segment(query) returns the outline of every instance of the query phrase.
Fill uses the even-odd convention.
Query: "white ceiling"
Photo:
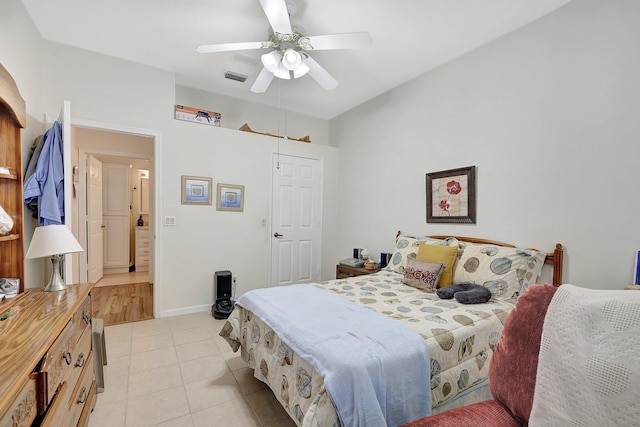
[[[275,80],[264,94],[250,93],[250,88],[262,67],[258,56],[265,51],[252,51],[199,54],[194,49],[199,44],[260,41],[268,39],[269,24],[258,0],[21,0],[45,39],[121,58],[175,72],[176,83],[216,93],[299,112],[323,119],[330,119],[452,59],[531,22],[569,2],[569,0],[298,0],[298,10],[291,18],[292,24],[304,30],[304,35],[316,35],[368,31],[373,39],[373,47],[362,50],[313,51],[311,56],[340,83],[333,91],[324,91],[309,75],[296,80]],[[248,75],[247,82],[241,83],[223,78],[226,70]]]

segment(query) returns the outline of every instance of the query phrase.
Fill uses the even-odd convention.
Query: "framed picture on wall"
[[[220,211],[229,211],[242,212],[244,207],[244,185],[236,185],[217,183],[217,204],[216,209]]]
[[[181,200],[182,204],[207,205],[212,205],[212,178],[205,177],[185,176],[181,176],[182,183]]]
[[[476,224],[476,166],[461,168],[448,170],[426,174],[426,197],[427,223],[465,223]]]

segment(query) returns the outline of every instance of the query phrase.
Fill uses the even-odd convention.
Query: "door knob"
[[[275,232],[274,235],[274,237],[278,238],[279,237],[283,237],[283,235],[277,232]]]

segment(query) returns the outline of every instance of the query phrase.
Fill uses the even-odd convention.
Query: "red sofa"
[[[547,308],[557,288],[552,285],[537,285],[529,288],[520,296],[516,305],[507,318],[501,338],[491,359],[488,376],[489,386],[493,399],[454,409],[407,423],[401,427],[461,427],[468,426],[479,427],[526,426],[531,414],[542,331]]]

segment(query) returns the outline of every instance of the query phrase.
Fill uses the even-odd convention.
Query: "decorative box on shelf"
[[[175,119],[188,121],[210,125],[219,127],[221,123],[221,113],[175,104]]]

